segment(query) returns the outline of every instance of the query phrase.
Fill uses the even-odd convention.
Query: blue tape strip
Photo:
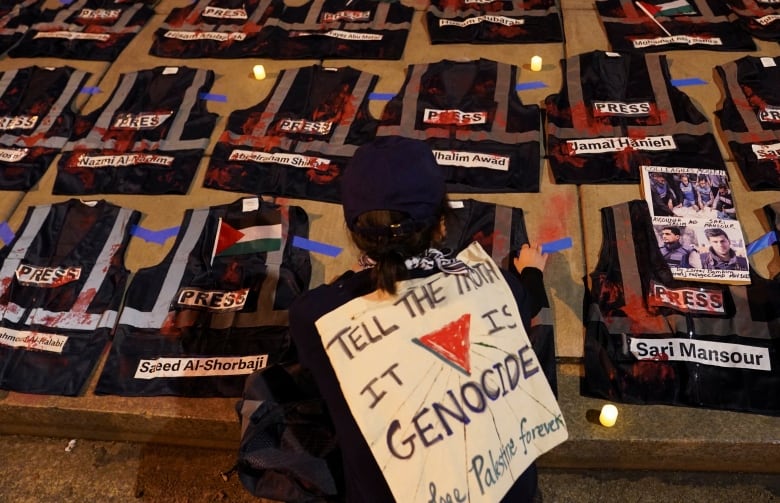
[[[134,225],[130,231],[131,235],[138,237],[148,242],[152,242],[158,244],[164,244],[167,239],[177,234],[179,230],[179,226],[172,227],[156,231],[144,228],[138,225]]]
[[[535,89],[544,88],[548,87],[547,84],[541,81],[532,81],[528,82],[524,82],[516,84],[516,91]]]
[[[101,91],[99,87],[91,86],[85,86],[79,91],[84,94],[88,94],[92,95],[100,93]]]
[[[226,95],[207,93],[199,93],[199,98],[207,100],[223,102],[227,102],[227,97]]]
[[[703,85],[708,83],[700,78],[688,78],[686,79],[672,79],[671,82],[675,87],[678,87],[694,85]]]
[[[573,242],[571,237],[566,237],[561,239],[542,244],[541,249],[542,253],[551,253],[560,251],[571,248],[573,246]]]
[[[15,237],[15,234],[10,227],[7,222],[0,222],[0,239],[7,245],[11,243]]]
[[[292,243],[293,246],[329,256],[335,257],[341,253],[342,248],[335,246],[310,240],[299,236],[294,236]]]
[[[391,99],[396,95],[392,93],[370,93],[369,95],[369,99],[372,100],[378,100],[387,101]]]
[[[763,249],[768,247],[777,242],[777,234],[775,231],[771,231],[766,234],[755,240],[747,245],[746,249],[749,256]]]

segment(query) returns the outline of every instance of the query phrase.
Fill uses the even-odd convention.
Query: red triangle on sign
[[[451,322],[439,329],[423,336],[415,341],[465,372],[470,375],[470,341],[469,337],[470,321],[470,314],[466,313],[455,321]]]

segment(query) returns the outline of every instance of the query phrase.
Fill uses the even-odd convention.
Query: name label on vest
[[[41,32],[38,32],[34,35],[33,39],[50,38],[57,38],[73,40],[92,40],[104,42],[110,40],[111,36],[110,34],[91,33],[64,31],[45,31]]]
[[[352,32],[341,30],[331,30],[324,32],[313,32],[291,31],[289,37],[324,36],[334,38],[356,41],[378,41],[383,39],[383,35],[381,34],[356,32]]]
[[[780,19],[780,15],[774,14],[770,15],[768,15],[760,17],[755,19],[755,21],[764,26],[768,25],[779,19]]]
[[[134,376],[135,379],[146,379],[181,377],[186,378],[191,377],[233,375],[244,375],[266,367],[268,360],[268,354],[237,357],[214,357],[192,358],[163,358],[140,360]]]
[[[752,144],[751,147],[754,153],[759,160],[775,160],[780,159],[780,143],[776,143],[774,144],[762,145]]]
[[[311,121],[304,119],[282,119],[276,126],[277,130],[286,133],[298,133],[320,135],[328,135],[331,131],[333,124],[331,121]]]
[[[77,167],[91,168],[114,167],[137,165],[150,164],[158,166],[171,167],[174,161],[174,157],[154,154],[142,154],[107,155],[95,155],[83,154],[78,156],[76,163]]]
[[[167,119],[173,115],[173,112],[143,112],[138,114],[128,113],[123,113],[117,114],[111,127],[114,129],[131,130],[148,130],[157,128],[164,123]]]
[[[249,289],[247,288],[233,291],[213,290],[205,290],[193,288],[181,288],[178,293],[176,299],[176,305],[195,309],[199,309],[216,312],[225,312],[241,310],[244,307]]]
[[[231,153],[228,159],[231,161],[239,161],[261,163],[272,163],[285,165],[302,168],[313,169],[320,171],[326,171],[330,163],[329,159],[315,157],[297,154],[277,153],[273,153],[235,149]]]
[[[43,267],[27,265],[21,265],[16,268],[15,274],[18,282],[24,285],[53,288],[78,280],[82,271],[80,267]]]
[[[651,111],[651,102],[637,102],[633,103],[619,102],[596,101],[592,103],[594,117],[595,116],[649,116]]]
[[[49,334],[32,331],[16,330],[4,327],[0,327],[0,345],[16,348],[24,348],[30,350],[36,350],[57,353],[61,353],[65,344],[69,340],[67,336],[55,334]]]
[[[208,17],[228,19],[238,19],[247,20],[247,15],[245,8],[232,9],[207,6],[202,13],[203,17]]]
[[[587,139],[568,140],[567,143],[571,155],[576,155],[590,153],[596,154],[610,152],[617,152],[629,149],[645,151],[654,151],[675,150],[677,147],[672,135],[665,135],[663,136],[654,136],[642,138],[618,137],[607,138]]]
[[[366,21],[370,20],[371,15],[370,11],[359,11],[348,10],[331,13],[323,13],[321,19],[322,23],[336,22],[344,20],[351,21]]]
[[[708,37],[681,35],[676,35],[671,37],[663,37],[644,39],[636,39],[632,41],[634,48],[643,48],[653,46],[667,45],[674,44],[695,45],[699,44],[704,45],[718,46],[723,45],[722,40],[718,37]]]
[[[242,41],[246,39],[246,34],[239,32],[195,32],[170,30],[165,32],[164,37],[169,38],[187,41],[204,40],[211,40],[220,42],[231,41]]]
[[[673,361],[684,361],[721,367],[737,368],[766,371],[772,371],[768,349],[746,345],[677,338],[654,339],[629,337],[627,341],[629,352],[640,360]]]
[[[690,312],[725,313],[723,298],[723,294],[720,290],[700,288],[679,288],[673,289],[652,281],[650,294],[648,297],[648,305],[655,307],[668,307],[681,312]]]
[[[466,126],[474,124],[486,124],[488,113],[483,111],[471,112],[466,112],[456,109],[434,109],[426,108],[423,113],[423,122],[429,124]]]
[[[93,20],[101,20],[116,21],[120,16],[123,10],[117,9],[87,9],[85,8],[80,11],[77,17],[78,19]]]
[[[510,158],[507,156],[501,156],[493,154],[472,152],[435,150],[433,152],[438,164],[445,166],[452,166],[468,168],[484,168],[502,171],[508,171],[510,164]]]
[[[461,21],[446,19],[439,19],[439,26],[448,26],[465,27],[486,22],[508,26],[516,26],[525,24],[525,19],[510,18],[512,17],[493,15],[483,15],[479,16],[471,17]]]
[[[31,129],[35,127],[39,117],[38,115],[24,115],[22,116],[0,117],[0,130],[23,129]]]
[[[763,122],[780,123],[780,107],[766,105],[760,110],[759,110],[757,115],[759,120]]]
[[[7,148],[2,148],[0,151],[0,161],[7,162],[16,162],[25,158],[29,150],[30,149],[25,148],[21,149]]]

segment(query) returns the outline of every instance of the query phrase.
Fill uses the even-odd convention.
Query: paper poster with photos
[[[643,195],[650,208],[659,249],[676,279],[735,284],[749,284],[750,280],[746,241],[739,220],[726,170],[698,169],[676,167],[642,166],[641,179]]]

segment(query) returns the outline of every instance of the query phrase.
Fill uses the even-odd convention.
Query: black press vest
[[[435,63],[409,65],[401,91],[386,104],[376,136],[396,135],[426,141],[433,151],[438,163],[444,170],[449,192],[535,192],[539,191],[541,126],[539,108],[535,105],[523,105],[515,90],[518,70],[516,66],[484,59],[461,62],[446,60]]]
[[[262,194],[280,195],[340,203],[340,178],[349,160],[359,146],[374,138],[377,123],[368,110],[368,98],[377,82],[378,76],[347,67],[333,68],[313,65],[306,67],[282,70],[268,96],[255,106],[232,112],[211,156],[203,186],[217,189]]]
[[[311,272],[309,252],[292,244],[294,236],[308,238],[308,217],[302,208],[295,206],[278,206],[252,197],[229,204],[187,211],[173,247],[160,264],[139,270],[129,285],[114,342],[96,388],[96,393],[135,396],[173,395],[206,397],[213,396],[240,397],[246,376],[255,370],[291,359],[287,308],[300,292],[308,288]]]
[[[25,219],[14,240],[0,251],[0,388],[14,391],[72,396],[80,393],[110,338],[115,325],[129,272],[124,267],[123,257],[130,238],[130,231],[140,218],[140,213],[102,201],[92,203],[70,200],[65,202],[28,208]]]
[[[780,189],[780,85],[780,57],[744,57],[716,67],[716,74],[720,77],[725,95],[721,107],[715,113],[729,147],[747,183],[752,190]]]
[[[174,66],[160,67],[122,74],[109,99],[98,109],[78,119],[77,132],[65,146],[63,155],[58,162],[58,171],[53,190],[54,194],[84,194],[107,193],[138,194],[186,194],[207,146],[217,118],[216,114],[208,112],[203,93],[208,93],[214,81],[214,71]]]
[[[55,67],[32,66],[0,72],[0,190],[26,190],[35,185],[72,134],[76,115],[73,111],[73,105],[80,90],[91,74],[67,66]]]
[[[560,183],[618,183],[639,182],[640,165],[713,169],[725,169],[723,158],[706,116],[698,110],[689,97],[672,85],[666,58],[662,55],[633,53],[613,53],[594,51],[561,60],[564,81],[560,92],[545,98],[547,154],[556,181]]]
[[[751,275],[751,284],[747,286],[731,286],[709,283],[674,281],[656,245],[656,240],[646,202],[637,200],[602,209],[603,242],[598,263],[590,275],[590,285],[586,289],[584,320],[586,325],[584,393],[610,400],[640,404],[669,404],[740,411],[774,415],[780,414],[780,333],[778,321],[780,310],[780,283]]]

